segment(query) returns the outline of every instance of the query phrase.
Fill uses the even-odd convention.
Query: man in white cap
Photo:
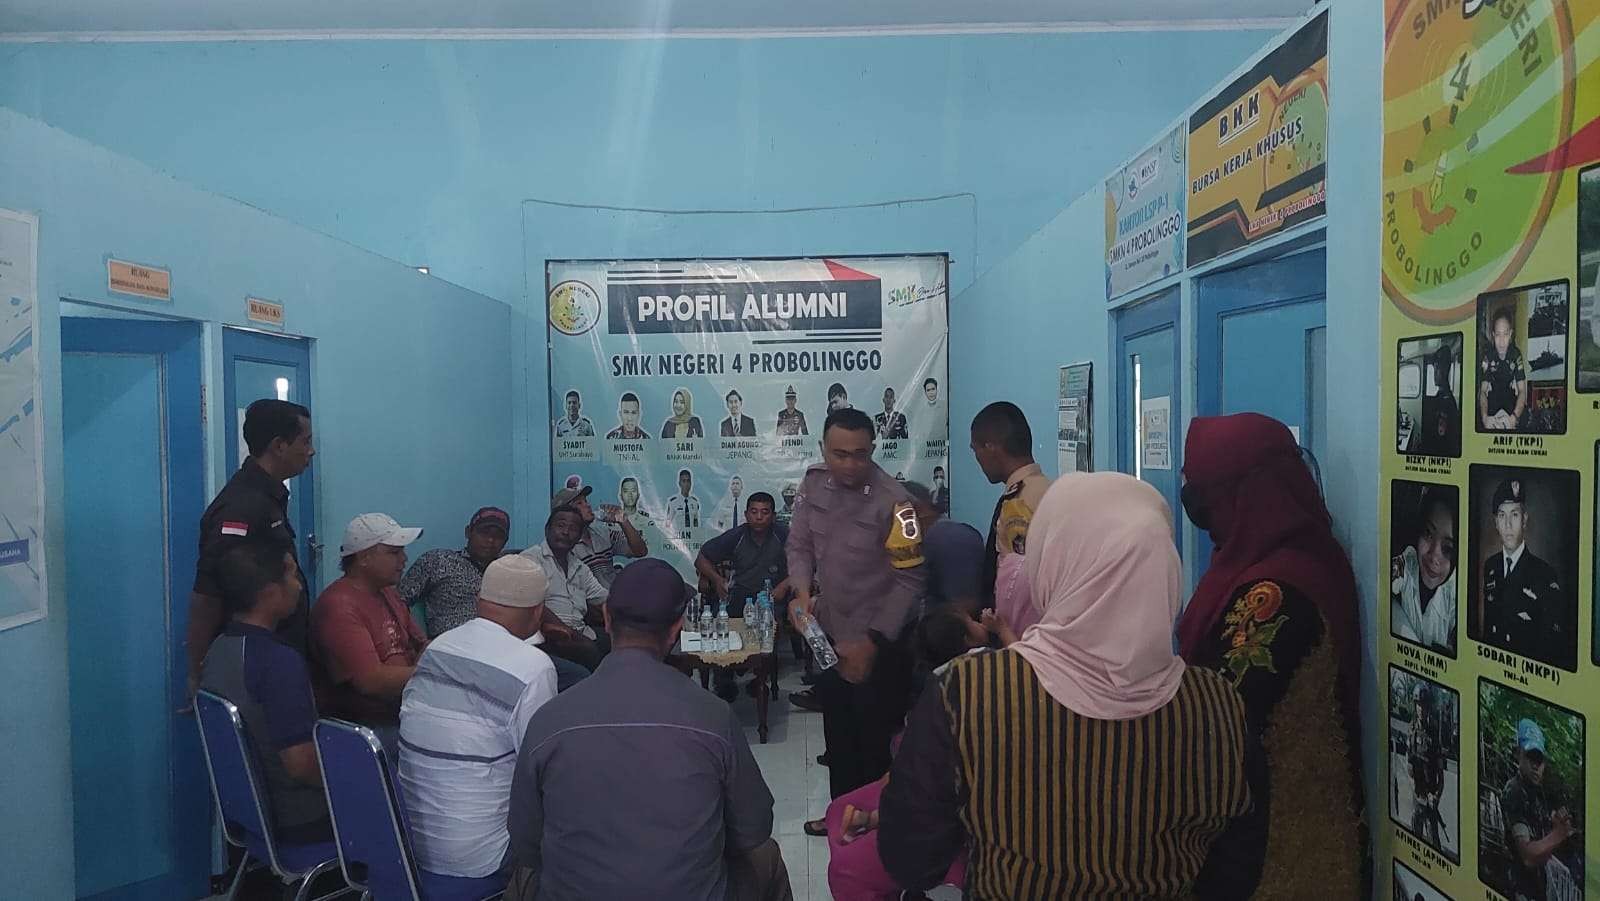
[[[483,887],[485,894],[504,888],[509,799],[516,762],[530,716],[557,694],[557,674],[551,658],[536,646],[549,581],[539,563],[523,556],[495,559],[484,572],[474,618],[436,638],[423,654],[402,698],[399,775],[418,865],[428,873],[495,880]]]
[[[423,529],[403,527],[387,514],[369,513],[355,517],[346,528],[340,550],[343,576],[325,589],[312,608],[312,629],[316,651],[328,681],[328,714],[371,726],[393,755],[402,691],[428,641],[396,588],[406,568],[405,547],[420,537]]]

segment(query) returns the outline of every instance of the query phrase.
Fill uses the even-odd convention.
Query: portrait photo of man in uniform
[[[1390,818],[1397,825],[1454,862],[1460,861],[1460,695],[1457,691],[1394,666],[1389,666]]]
[[[1472,581],[1468,622],[1470,638],[1500,649],[1575,673],[1577,658],[1577,537],[1579,473],[1572,471],[1473,465],[1469,477],[1472,508],[1469,532]]]
[[[1396,451],[1402,454],[1441,457],[1460,457],[1461,451],[1462,410],[1460,384],[1461,379],[1463,339],[1459,333],[1402,340],[1398,344],[1396,392]]]
[[[640,427],[642,407],[639,397],[634,392],[626,392],[619,398],[618,409],[619,425],[606,434],[607,440],[646,440],[652,436]]]
[[[580,394],[575,390],[568,390],[564,397],[564,416],[557,420],[555,426],[555,434],[557,438],[574,437],[593,437],[595,433],[594,428],[590,420],[582,415],[582,402]]]
[[[885,387],[883,397],[883,411],[874,416],[877,438],[888,441],[900,440],[908,438],[906,415],[896,410],[896,396],[893,387]]]
[[[1566,399],[1568,286],[1564,280],[1485,294],[1478,298],[1478,350],[1473,408],[1479,433],[1510,432],[1541,434],[1563,434],[1566,430]]]
[[[798,396],[794,387],[791,385],[786,387],[784,395],[784,408],[778,411],[776,418],[776,434],[781,437],[809,436],[808,426],[804,412],[797,408]]]
[[[1582,901],[1585,882],[1585,719],[1579,714],[1482,677],[1478,682],[1478,794],[1484,815],[1478,830],[1478,875],[1481,882],[1511,901]]]

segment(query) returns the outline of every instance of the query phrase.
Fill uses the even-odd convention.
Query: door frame
[[[188,618],[188,593],[184,575],[193,573],[198,562],[199,522],[206,505],[205,428],[203,417],[203,330],[200,322],[66,316],[60,318],[61,353],[157,355],[161,360],[164,436],[163,460],[166,471],[167,622],[169,639],[167,701],[171,729],[172,817],[174,872],[106,892],[94,897],[125,899],[201,897],[209,890],[211,859],[210,822],[211,801],[198,734],[186,705],[188,664],[184,647]]]
[[[1115,385],[1115,426],[1112,430],[1117,447],[1117,470],[1130,475],[1134,473],[1133,455],[1139,452],[1132,440],[1125,440],[1123,426],[1131,420],[1133,386],[1131,376],[1127,371],[1127,342],[1164,330],[1172,330],[1173,342],[1170,438],[1173,472],[1178,473],[1182,464],[1182,438],[1186,425],[1182,401],[1187,374],[1183,368],[1183,351],[1185,340],[1181,310],[1181,287],[1175,284],[1158,292],[1112,310],[1113,378]],[[1181,517],[1175,517],[1174,537],[1181,557],[1184,543]]]
[[[303,374],[304,396],[295,402],[310,408],[313,387],[311,361],[311,338],[272,334],[225,325],[222,330],[222,415],[225,455],[222,481],[226,481],[239,468],[240,450],[239,413],[234,363],[239,360],[294,367]],[[299,546],[297,552],[303,574],[308,577],[307,589],[314,598],[322,585],[321,546],[317,517],[316,490],[317,460],[313,457],[296,488],[297,496],[303,499],[299,517],[293,524]]]

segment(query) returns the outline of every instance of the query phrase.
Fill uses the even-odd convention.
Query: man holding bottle
[[[907,490],[873,461],[875,424],[862,412],[844,408],[828,415],[822,442],[823,463],[809,468],[802,483],[786,549],[790,582],[795,592],[788,614],[797,632],[803,632],[813,615],[835,647],[839,663],[818,675],[816,693],[822,707],[832,797],[836,797],[883,776],[890,764],[890,741],[903,719],[909,695],[910,661],[902,639],[925,589],[920,527]],[[821,820],[806,823],[807,834],[826,834]],[[813,576],[819,580],[820,595],[812,596]]]

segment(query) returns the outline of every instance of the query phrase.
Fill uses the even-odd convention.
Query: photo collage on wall
[[[1379,529],[1388,539],[1380,578],[1390,587],[1377,646],[1387,680],[1386,826],[1377,840],[1392,875],[1395,900],[1578,901],[1589,894],[1587,860],[1599,850],[1587,837],[1585,811],[1596,803],[1586,777],[1586,722],[1600,707],[1600,617],[1596,610],[1596,476],[1600,460],[1600,155],[1576,136],[1600,127],[1600,60],[1575,58],[1574,35],[1600,33],[1600,3],[1544,0],[1532,24],[1458,5],[1430,15],[1427,0],[1385,0],[1387,21],[1427,25],[1390,29],[1385,45],[1381,287],[1383,442]],[[1493,48],[1535,42],[1546,52],[1513,66]],[[1541,91],[1543,106],[1519,101]]]

